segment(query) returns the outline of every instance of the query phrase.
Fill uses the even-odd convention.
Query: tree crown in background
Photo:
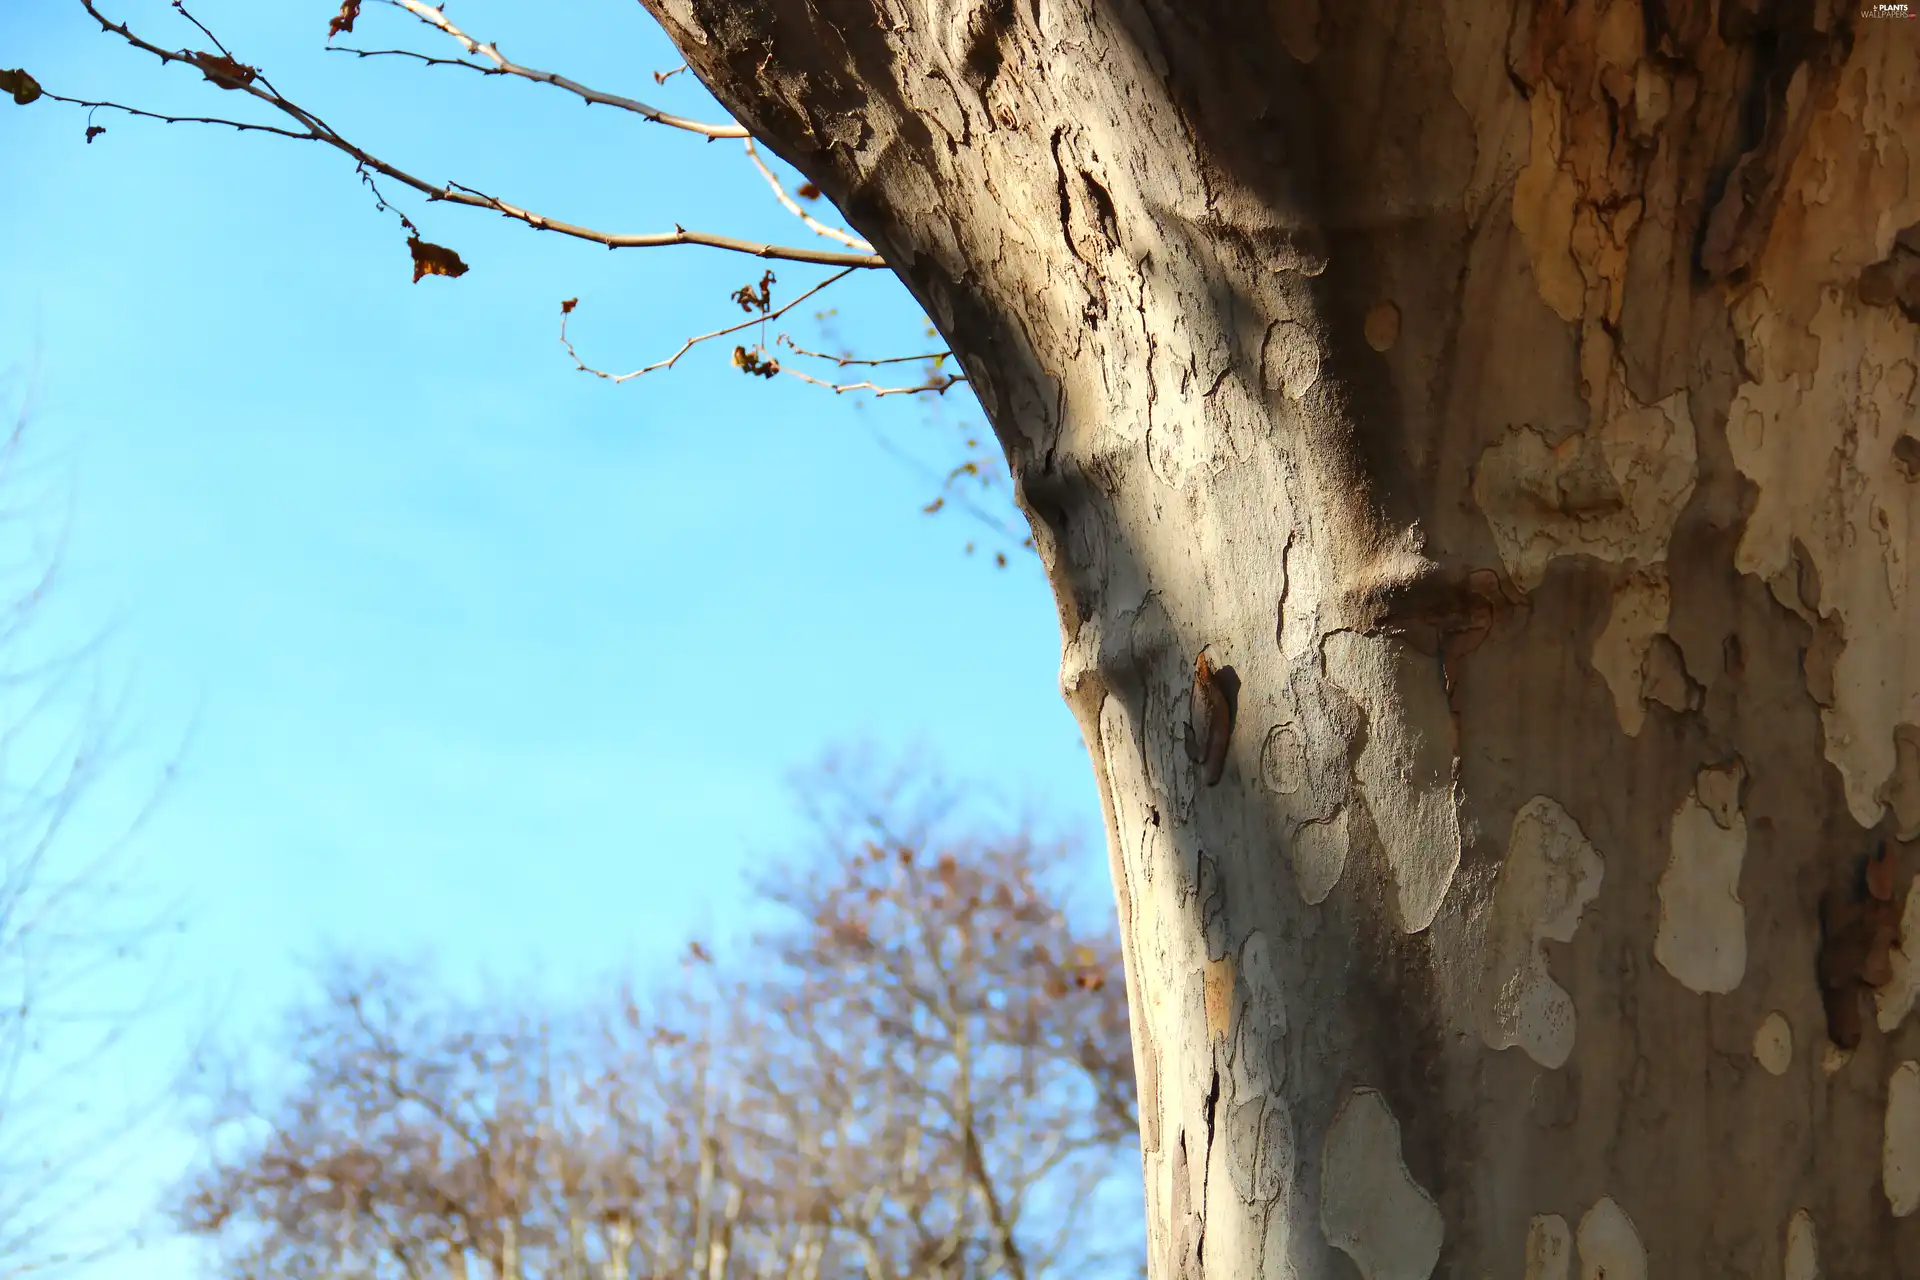
[[[757,889],[771,921],[753,940],[717,954],[695,941],[672,980],[556,1012],[517,1001],[460,1001],[432,990],[421,973],[341,963],[272,1051],[274,1086],[231,1086],[209,1119],[210,1158],[182,1197],[181,1223],[215,1243],[231,1277],[564,1277],[570,1280],[967,1280],[1137,1273],[1142,1240],[1121,1196],[1134,1195],[1136,1120],[1123,979],[1109,916],[1089,928],[1064,908],[1072,845],[1039,839],[1030,823],[984,826],[937,779],[826,767],[805,788],[821,842],[814,855],[777,866]]]

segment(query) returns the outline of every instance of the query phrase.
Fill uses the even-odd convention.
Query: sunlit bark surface
[[[1084,729],[1105,801],[1132,1000],[1153,1272],[1158,1277],[1920,1277],[1920,895],[1910,895],[1920,818],[1920,441],[1914,410],[1920,329],[1920,27],[1832,2],[1029,0],[646,0],[703,78],[752,130],[816,181],[897,270],[953,344],[1004,445],[1060,605],[1064,690]],[[1206,747],[1222,701],[1232,718],[1217,786]]]

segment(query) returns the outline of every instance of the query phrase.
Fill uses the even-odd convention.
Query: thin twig
[[[97,101],[68,97],[50,92],[43,92],[41,96],[46,100],[92,109],[107,109],[116,110],[138,118],[150,119],[169,124],[176,123],[206,124],[234,128],[239,131],[268,133],[297,140],[313,140],[310,133],[293,131],[280,127],[219,117],[169,115],[140,109],[109,101]]]
[[[673,367],[681,357],[698,344],[735,333],[773,320],[851,274],[855,268],[850,267],[837,273],[773,311],[753,316],[746,320],[724,328],[687,339],[671,356],[644,367],[622,374],[615,374],[584,364],[565,332],[573,308],[571,304],[563,304],[560,331],[560,339],[579,370],[618,384],[658,370]]]
[[[937,376],[920,385],[883,387],[870,381],[840,384],[817,378],[786,366],[781,366],[779,371],[795,377],[809,384],[829,389],[838,394],[864,390],[873,392],[876,397],[909,394],[931,393],[943,395],[955,385],[966,382],[965,376]]]
[[[874,247],[868,242],[845,231],[823,224],[803,209],[786,190],[784,185],[760,157],[752,137],[747,137],[744,146],[749,158],[762,175],[782,205],[818,235],[834,240],[856,250],[872,252]]]
[[[828,360],[841,367],[857,366],[873,367],[922,361],[936,361],[952,357],[950,351],[874,359],[858,358],[814,351],[799,346],[789,335],[782,333],[776,339],[777,343],[785,346],[799,355]]]
[[[829,388],[838,394],[859,390],[871,390],[878,396],[925,393],[943,394],[954,385],[966,382],[964,375],[946,375],[938,373],[937,362],[951,356],[950,351],[918,355],[871,359],[835,355],[802,348],[788,335],[782,332],[775,341],[800,355],[830,361],[843,368],[851,366],[874,367],[913,362],[926,361],[936,366],[930,370],[926,383],[910,386],[882,387],[869,381],[841,384],[819,379],[784,366],[780,370],[815,385]]]
[[[650,121],[691,132],[710,139],[750,137],[747,130],[738,124],[712,124],[665,112],[637,100],[601,92],[557,74],[519,65],[505,58],[493,43],[476,41],[450,21],[442,10],[416,0],[384,0],[389,4],[405,9],[423,22],[440,30],[458,42],[470,55],[483,57],[493,63],[498,73],[517,76],[565,90],[592,104],[611,106],[637,114]]]
[[[405,49],[367,49],[356,47],[330,44],[326,46],[326,51],[350,54],[362,59],[388,56],[414,59],[428,66],[449,66],[464,67],[488,76],[505,74],[496,68],[458,58],[438,57]]]
[[[232,59],[233,55],[214,33],[190,13],[186,9],[182,0],[173,0],[172,7],[178,12],[190,23],[198,29],[212,42],[222,55]]]
[[[758,257],[852,268],[868,268],[886,265],[877,254],[842,253],[771,244],[675,227],[671,233],[617,234],[553,219],[457,183],[433,184],[382,160],[353,143],[314,114],[266,86],[264,76],[245,83],[231,82],[222,86],[252,96],[294,120],[305,132],[224,119],[168,116],[132,108],[116,102],[90,102],[61,98],[56,100],[108,108],[167,122],[204,122],[326,144],[353,158],[359,164],[409,187],[433,200],[490,210],[533,227],[614,248],[641,248],[688,244],[723,249]],[[106,30],[166,63],[182,63],[205,71],[197,54],[164,49],[133,33],[127,24],[113,22],[100,13],[94,0],[79,0],[83,8]]]

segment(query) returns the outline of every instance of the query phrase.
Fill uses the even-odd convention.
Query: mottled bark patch
[[[1503,562],[1516,583],[1529,592],[1543,581],[1548,563],[1555,557],[1581,555],[1632,567],[1663,562],[1676,519],[1693,491],[1697,472],[1695,433],[1684,395],[1677,394],[1649,407],[1636,403],[1622,385],[1617,409],[1593,428],[1554,434],[1528,425],[1514,429],[1484,453],[1474,476],[1473,495],[1490,525]]]
[[[1543,1067],[1558,1068],[1566,1062],[1575,1044],[1576,1014],[1571,996],[1550,975],[1543,941],[1571,942],[1585,907],[1600,893],[1603,862],[1571,816],[1552,798],[1536,795],[1515,816],[1489,922],[1488,960],[1479,1000],[1480,1036],[1495,1051],[1518,1045]]]
[[[1581,1265],[1581,1280],[1648,1280],[1648,1264],[1646,1251],[1629,1217],[1611,1197],[1603,1197],[1583,1215],[1576,1235]]]
[[[1898,944],[1889,954],[1889,981],[1875,990],[1877,1024],[1882,1032],[1890,1033],[1897,1029],[1920,1000],[1920,892],[1911,884],[1907,891]]]
[[[1321,1223],[1328,1240],[1351,1258],[1365,1280],[1427,1280],[1438,1261],[1443,1235],[1442,1215],[1430,1196],[1415,1182],[1403,1161],[1399,1126],[1378,1090],[1356,1089],[1347,1096],[1326,1135],[1321,1178]]]
[[[1877,797],[1891,810],[1895,820],[1895,836],[1902,841],[1920,840],[1920,725],[1904,723],[1895,726],[1893,731],[1895,758],[1893,772],[1877,793]]]
[[[1883,1187],[1894,1217],[1905,1217],[1920,1209],[1920,1062],[1908,1060],[1898,1066],[1889,1079],[1882,1156],[1882,1175]]]
[[[1359,792],[1372,816],[1394,884],[1401,928],[1417,934],[1431,925],[1461,860],[1461,838],[1455,799],[1451,715],[1439,671],[1403,642],[1342,631],[1328,637],[1325,646],[1328,673],[1366,713],[1368,732],[1355,768]]]
[[[1607,623],[1593,646],[1592,664],[1609,686],[1622,730],[1630,736],[1638,736],[1644,725],[1648,700],[1667,701],[1659,682],[1659,672],[1650,660],[1656,639],[1667,631],[1670,609],[1670,588],[1664,565],[1633,573],[1614,590]]]
[[[1732,765],[1699,770],[1694,787],[1671,819],[1670,860],[1659,884],[1660,917],[1654,952],[1661,965],[1687,988],[1700,993],[1732,992],[1744,975],[1747,955],[1745,909],[1739,895],[1739,881],[1747,843],[1747,825],[1739,806],[1739,789],[1746,772],[1738,759]]]
[[[1778,1076],[1785,1074],[1791,1064],[1793,1049],[1792,1026],[1782,1012],[1775,1010],[1769,1013],[1756,1030],[1753,1045],[1753,1054],[1757,1062],[1771,1075]]]
[[[1735,312],[1755,380],[1742,387],[1727,420],[1734,464],[1760,489],[1733,564],[1773,586],[1775,597],[1810,621],[1836,650],[1809,664],[1809,691],[1821,705],[1827,755],[1847,786],[1847,805],[1860,827],[1877,827],[1887,798],[1908,792],[1899,775],[1898,728],[1920,722],[1920,629],[1911,625],[1920,597],[1913,552],[1920,546],[1920,502],[1893,452],[1919,401],[1920,329],[1896,312],[1858,306],[1837,290],[1827,290],[1804,335],[1787,332],[1763,290],[1755,290]]]
[[[1525,1248],[1525,1266],[1523,1280],[1569,1280],[1573,1249],[1572,1235],[1564,1218],[1551,1214],[1534,1216],[1530,1222]]]
[[[1816,1227],[1811,1216],[1804,1208],[1794,1212],[1788,1223],[1783,1258],[1783,1280],[1817,1280],[1819,1273]]]

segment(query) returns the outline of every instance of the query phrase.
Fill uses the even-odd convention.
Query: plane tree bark
[[[1368,0],[642,0],[741,124],[825,190],[934,317],[998,431],[1060,607],[1064,691],[1081,722],[1104,798],[1131,997],[1155,1276],[1920,1276],[1920,1030],[1909,1016],[1920,949],[1911,841],[1920,833],[1920,439],[1913,408],[1920,357],[1920,71],[1915,28],[1833,0],[1520,0],[1513,4]]]

